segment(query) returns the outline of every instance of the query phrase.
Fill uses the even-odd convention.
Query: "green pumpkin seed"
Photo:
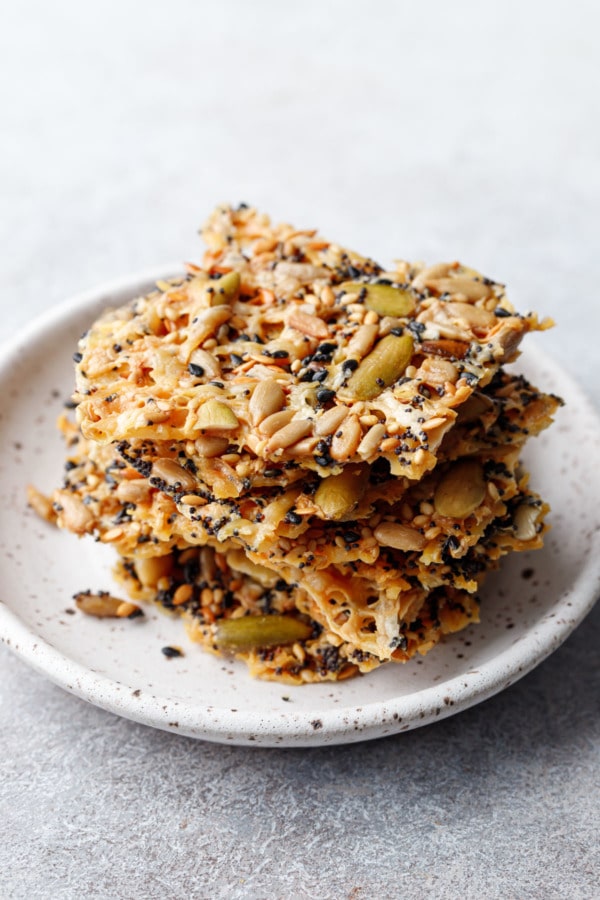
[[[288,644],[307,639],[312,632],[312,627],[307,623],[291,616],[281,615],[252,615],[234,619],[224,619],[216,625],[215,642],[219,648],[242,651],[256,648]]]
[[[338,520],[353,510],[361,498],[367,485],[367,480],[365,469],[360,466],[347,466],[340,474],[327,477],[321,481],[314,496],[314,501],[321,509],[326,519]]]
[[[478,461],[466,459],[455,463],[444,475],[438,485],[434,497],[434,504],[436,512],[440,515],[458,519],[464,519],[480,506],[486,496],[486,482],[482,466]]]
[[[390,316],[394,317],[411,315],[415,308],[415,300],[411,292],[406,289],[382,284],[365,284],[358,282],[346,282],[339,287],[348,293],[355,293],[365,292],[364,306],[382,316]]]
[[[218,431],[223,430],[228,431],[235,430],[239,424],[238,420],[231,408],[223,402],[210,397],[203,405],[199,407],[196,420],[196,426],[199,430],[210,431]]]
[[[211,305],[216,306],[231,303],[238,299],[241,281],[240,274],[234,270],[222,276],[223,277],[209,284],[214,289]]]
[[[366,401],[374,399],[387,387],[393,384],[404,372],[412,357],[414,344],[411,336],[407,334],[399,335],[390,334],[382,338],[371,352],[361,363],[349,380],[344,392],[356,399]]]

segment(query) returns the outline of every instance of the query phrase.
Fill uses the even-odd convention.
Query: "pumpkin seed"
[[[238,420],[231,408],[223,402],[212,398],[208,400],[199,408],[196,420],[196,426],[198,430],[213,431],[228,431],[235,430],[239,424]]]
[[[314,502],[322,511],[326,519],[338,520],[352,511],[361,499],[366,486],[366,481],[364,477],[364,466],[347,466],[340,474],[327,477],[321,481],[314,496]]]
[[[216,281],[211,282],[211,286],[214,290],[212,296],[212,305],[215,306],[231,303],[238,299],[241,281],[240,274],[235,271],[231,271]]]
[[[364,305],[366,309],[371,310],[382,316],[408,316],[415,310],[415,300],[411,292],[406,289],[382,284],[365,284],[358,282],[347,282],[340,285],[341,289],[348,293],[356,293],[365,292]]]
[[[372,400],[393,383],[403,374],[411,359],[413,351],[413,339],[409,334],[397,335],[389,334],[382,339],[362,362],[349,380],[344,392],[362,401]]]
[[[452,518],[463,519],[472,513],[483,502],[486,492],[486,484],[482,465],[476,460],[467,460],[456,462],[443,476],[436,489],[434,496],[434,504],[436,512],[440,515]]]
[[[256,648],[288,644],[307,639],[312,631],[311,625],[292,616],[280,615],[266,615],[254,616],[250,615],[235,619],[231,618],[223,620],[217,624],[215,634],[215,642],[220,649],[240,650],[250,650]]]

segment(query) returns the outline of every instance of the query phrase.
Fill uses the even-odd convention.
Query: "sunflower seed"
[[[269,416],[281,409],[285,400],[285,395],[279,383],[274,379],[266,379],[257,383],[249,402],[249,409],[251,420],[253,425],[257,425]]]

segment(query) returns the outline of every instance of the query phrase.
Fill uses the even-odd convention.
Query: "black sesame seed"
[[[195,377],[201,377],[204,375],[205,371],[203,367],[199,365],[193,363],[189,363],[188,370],[191,375]]]
[[[231,353],[230,356],[231,362],[233,366],[237,366],[241,365],[243,361],[243,357],[238,354],[234,353]]]
[[[425,324],[413,320],[409,322],[407,326],[408,330],[412,333],[415,338],[419,339],[421,335],[425,329]]]
[[[322,388],[317,390],[316,397],[319,403],[323,404],[328,402],[332,400],[335,396],[335,391],[330,389]]]
[[[353,372],[357,369],[359,364],[357,360],[353,359],[346,359],[342,364],[342,370],[345,372]]]
[[[277,359],[281,359],[288,358],[289,356],[289,352],[284,350],[276,350],[271,354],[272,358]]]
[[[183,655],[182,651],[174,647],[171,646],[161,647],[161,652],[167,659],[179,657]]]
[[[74,362],[77,363],[81,362],[83,358],[83,354],[80,352],[75,352],[72,357]]]
[[[329,361],[333,353],[337,348],[336,344],[330,342],[326,342],[319,345],[313,355],[313,359],[316,361]]]

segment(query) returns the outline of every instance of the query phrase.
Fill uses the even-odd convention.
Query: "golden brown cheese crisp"
[[[156,290],[100,317],[80,340],[76,357],[76,421],[60,420],[68,447],[64,486],[54,492],[52,509],[32,491],[32,503],[63,528],[113,545],[119,556],[116,574],[135,600],[156,602],[185,621],[190,636],[211,651],[232,653],[245,660],[254,675],[296,683],[343,679],[390,661],[403,662],[478,619],[478,589],[505,553],[541,547],[548,507],[530,487],[519,460],[524,443],[549,425],[561,401],[506,370],[527,331],[545,328],[535,314],[519,315],[507,299],[504,286],[457,262],[427,266],[399,262],[392,270],[305,230],[275,225],[254,209],[223,207],[214,212],[202,233],[208,248],[201,265],[188,264],[185,276],[158,283]]]
[[[214,214],[203,234],[211,249],[205,270],[191,265],[188,277],[159,285],[162,289],[102,316],[80,341],[77,368],[78,421],[85,436],[99,442],[146,439],[185,442],[187,455],[201,471],[225,443],[234,452],[247,452],[264,463],[294,463],[324,475],[337,472],[345,465],[387,460],[392,474],[417,480],[434,467],[441,442],[456,420],[457,412],[478,387],[484,387],[503,364],[515,358],[520,341],[528,331],[540,327],[536,315],[517,315],[506,297],[504,287],[456,263],[426,269],[401,263],[393,272],[306,233],[283,226],[270,229],[254,211],[223,209]]]

